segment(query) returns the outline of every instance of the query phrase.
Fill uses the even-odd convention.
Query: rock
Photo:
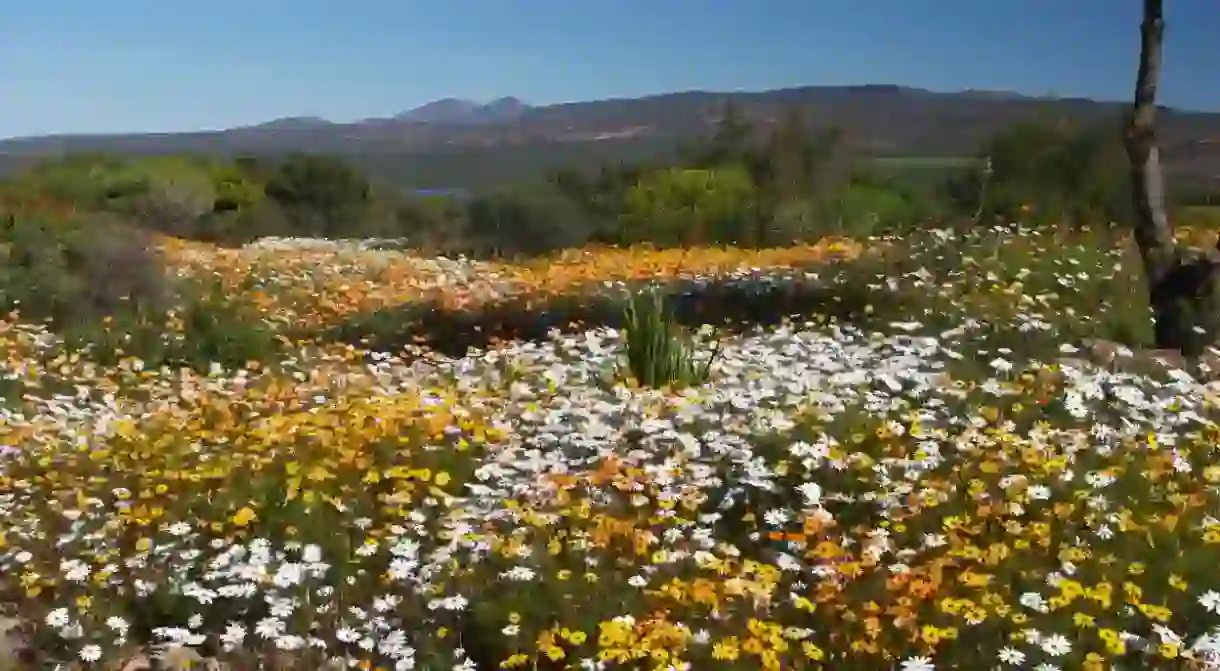
[[[151,671],[152,667],[151,662],[145,653],[140,653],[127,662],[121,669],[121,671]]]
[[[1164,349],[1135,349],[1113,341],[1094,339],[1084,341],[1084,360],[1077,358],[1065,358],[1058,360],[1064,364],[1071,364],[1076,368],[1083,361],[1117,372],[1147,375],[1163,374],[1174,369],[1185,371],[1202,380],[1220,379],[1220,352],[1212,347],[1202,356],[1192,360],[1176,350]]]
[[[1109,365],[1120,359],[1130,358],[1135,352],[1126,346],[1116,342],[1098,339],[1084,340],[1084,352],[1089,361],[1095,364],[1104,366]]]
[[[203,659],[194,649],[184,646],[172,646],[164,649],[156,655],[159,668],[165,671],[186,671],[192,669],[204,669]]]
[[[0,669],[14,669],[23,668],[28,665],[28,657],[30,652],[28,639],[25,632],[25,622],[19,618],[4,616],[0,616]]]

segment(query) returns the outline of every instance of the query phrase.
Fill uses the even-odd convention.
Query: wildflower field
[[[1015,227],[774,250],[586,250],[523,266],[427,258],[336,243],[278,240],[229,251],[173,241],[163,249],[179,275],[217,279],[231,300],[257,310],[280,344],[274,356],[202,371],[151,366],[130,355],[105,363],[15,315],[0,322],[0,612],[4,613],[6,662],[15,668],[412,669],[993,669],[1220,668],[1220,465],[1219,386],[1202,370],[1094,364],[1086,354],[1094,338],[1137,346],[1150,330],[1142,286],[1129,245],[1107,233],[1031,231]],[[548,338],[492,338],[463,356],[446,356],[411,342],[376,348],[357,331],[331,341],[332,328],[375,314],[419,317],[396,308],[420,302],[460,314],[507,302],[543,316],[554,302],[590,302],[652,287],[686,297],[706,290],[742,312],[778,305],[768,324],[690,324],[688,348],[708,379],[646,387],[633,373],[624,329],[584,314],[579,324],[557,323]]]

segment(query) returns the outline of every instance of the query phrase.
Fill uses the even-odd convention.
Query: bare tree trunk
[[[1164,187],[1155,135],[1156,97],[1160,74],[1163,31],[1162,0],[1145,0],[1139,65],[1132,112],[1126,137],[1126,149],[1130,165],[1133,196],[1137,219],[1134,232],[1144,263],[1147,280],[1154,287],[1161,283],[1176,262],[1176,246],[1172,229],[1164,212]]]
[[[1165,211],[1164,186],[1155,133],[1156,97],[1161,67],[1164,24],[1161,0],[1144,0],[1140,58],[1133,107],[1125,139],[1135,211],[1134,237],[1141,254],[1155,323],[1156,348],[1178,350],[1189,356],[1199,356],[1220,332],[1220,253],[1215,250],[1179,249]]]

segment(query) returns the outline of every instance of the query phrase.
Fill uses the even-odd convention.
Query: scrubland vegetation
[[[611,166],[464,198],[410,197],[369,181],[336,158],[300,155],[279,160],[73,156],[38,165],[0,185],[3,264],[0,268],[0,606],[4,662],[17,668],[419,669],[1220,668],[1220,475],[1217,378],[1208,358],[1157,350],[1140,257],[1131,239],[1128,176],[1114,131],[1030,121],[991,140],[975,160],[917,174],[841,155],[834,132],[805,128],[797,115],[765,134],[728,116],[719,133],[667,165]],[[1172,213],[1184,242],[1215,244],[1214,194],[1178,194]]]

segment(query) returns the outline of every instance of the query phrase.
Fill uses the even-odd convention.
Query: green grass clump
[[[626,343],[627,369],[639,384],[646,387],[683,387],[702,384],[710,380],[710,369],[718,351],[718,347],[706,361],[699,361],[689,335],[679,324],[660,293],[655,291],[633,294],[624,309],[624,332]]]

